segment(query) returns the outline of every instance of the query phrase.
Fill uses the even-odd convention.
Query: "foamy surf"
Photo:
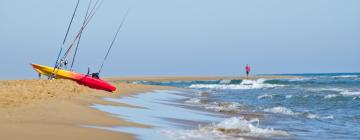
[[[360,95],[360,91],[352,91],[346,90],[339,93],[346,96],[356,96]]]
[[[242,80],[240,84],[204,84],[193,84],[189,86],[189,88],[206,89],[242,89],[254,89],[267,88],[271,88],[285,86],[283,85],[273,84],[263,83],[268,79],[258,79],[256,80]],[[222,83],[228,83],[228,81],[224,82]]]
[[[334,94],[330,94],[323,97],[326,99],[329,99],[334,98],[340,96],[335,94]]]
[[[202,100],[198,98],[192,98],[190,99],[185,101],[185,103],[197,104],[201,104]]]
[[[256,98],[260,99],[264,99],[268,98],[272,99],[273,97],[273,95],[269,94],[263,94],[265,95],[260,95]]]
[[[246,108],[246,105],[241,104],[236,102],[210,102],[203,100],[199,98],[193,98],[186,100],[185,103],[190,103],[188,104],[196,105],[202,107],[207,110],[219,112],[230,113],[239,113],[241,110],[242,109]]]
[[[206,105],[205,108],[205,109],[209,110],[213,110],[219,112],[238,113],[240,112],[242,107],[244,107],[246,106],[239,103],[233,102],[213,102],[211,103]]]
[[[335,92],[341,95],[346,96],[358,96],[360,95],[360,91],[350,90],[352,89],[336,88],[312,88],[307,90],[318,92]],[[334,94],[325,96],[327,98],[329,98],[329,96],[334,96]]]
[[[188,130],[168,131],[168,130],[162,132],[169,137],[177,139],[190,139],[190,140],[194,139],[198,140],[199,139],[209,139],[213,140],[222,139],[228,140],[237,139],[243,139],[242,137],[258,138],[281,137],[287,137],[291,135],[288,132],[280,130],[276,130],[272,128],[263,128],[259,127],[260,123],[259,119],[246,120],[242,117],[233,117],[224,120],[218,123],[214,123],[209,125],[203,126],[199,126],[199,128],[195,130]]]
[[[227,80],[205,81],[193,81],[174,83],[164,83],[159,85],[168,85],[183,88],[189,88],[186,90],[192,90],[196,93],[181,101],[186,108],[188,106],[194,109],[223,115],[227,117],[237,117],[242,114],[246,118],[261,117],[263,127],[258,126],[263,129],[268,128],[276,128],[292,134],[290,138],[287,137],[283,139],[332,139],[337,138],[352,139],[356,139],[360,137],[359,131],[360,109],[360,77],[348,76],[353,75],[359,76],[360,73],[346,74],[295,74],[298,78],[290,79],[283,79],[279,78],[255,80]],[[190,137],[193,139],[234,139],[230,133],[225,133],[211,129],[210,131],[218,133],[209,133],[209,129],[204,129],[204,127],[216,127],[215,125],[221,122],[221,119],[212,125],[203,125],[207,123],[202,123],[202,128],[192,128],[180,131],[188,134],[200,136],[197,138]],[[252,139],[278,139],[276,138],[253,138],[238,136],[237,134],[236,138]],[[191,136],[183,136],[185,140]],[[258,127],[254,121],[253,126]],[[200,134],[198,132],[205,132]]]
[[[294,112],[291,110],[285,107],[272,107],[274,108],[270,108],[264,109],[265,112],[269,112],[274,113],[288,115],[299,115],[299,113]]]
[[[302,113],[300,112],[296,112],[292,110],[285,107],[277,106],[279,107],[267,108],[263,110],[266,112],[278,114],[281,114],[286,115],[293,116],[297,117],[296,116],[304,117],[310,119],[333,119],[334,117],[332,115],[328,116],[322,116],[315,114],[306,112]]]
[[[340,75],[336,76],[331,76],[334,78],[357,78],[360,76],[356,75]]]

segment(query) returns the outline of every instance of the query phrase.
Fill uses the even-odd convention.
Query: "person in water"
[[[251,69],[249,65],[247,64],[245,68],[246,72],[246,76],[248,77]]]

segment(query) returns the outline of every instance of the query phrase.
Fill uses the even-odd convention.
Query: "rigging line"
[[[66,33],[62,44],[65,44],[69,31],[73,21],[75,15],[79,4],[80,0],[78,0],[77,3],[77,4],[73,13],[71,20],[67,29],[67,32]]]
[[[73,41],[68,48],[66,52],[63,56],[62,59],[65,60],[70,51],[74,45],[74,44],[77,40],[85,28],[91,20],[99,8],[101,6],[102,2],[96,7],[93,8],[96,8],[94,12],[93,10],[93,13],[89,13],[91,14],[87,17],[89,17],[87,21],[84,26],[83,25]]]
[[[72,48],[74,44],[79,37],[80,35],[91,20],[101,5],[103,1],[101,0],[100,1],[102,2],[96,7],[94,7],[92,8],[96,10],[90,10],[94,13],[90,13],[90,15],[89,15],[87,20],[84,26],[83,25],[75,38],[68,48],[66,52],[62,58],[63,59],[65,59]]]
[[[108,50],[104,58],[100,68],[98,72],[98,74],[100,74],[104,64],[109,54],[111,49],[112,49],[114,42],[115,42],[119,32],[121,29],[123,25],[124,24],[127,17],[131,9],[132,8],[129,8],[126,13],[120,24],[114,37]]]
[[[78,0],[74,11],[72,15],[72,17],[68,26],[65,36],[63,40],[62,45],[59,52],[56,62],[56,63],[58,62],[63,49],[63,47],[65,43],[70,30],[71,26],[73,22],[73,20],[76,14],[76,12],[78,8],[80,1],[81,0]]]
[[[103,2],[102,0],[97,0],[89,15],[87,19],[87,21],[84,26],[82,26],[80,30],[77,34],[75,38],[72,42],[68,48],[65,53],[60,60],[61,60],[65,61],[67,56],[74,44],[77,40],[83,31],[97,11],[102,4]],[[49,78],[50,79],[51,79],[56,76],[57,71],[55,72],[56,68],[58,70],[62,68],[62,64],[61,64],[62,62],[58,60],[54,68],[54,70],[52,74]],[[97,1],[101,1],[99,6],[97,3],[99,2]],[[94,10],[95,8],[95,12]],[[92,12],[94,13],[91,13]]]
[[[53,72],[54,72],[58,64],[59,59],[61,55],[63,48],[63,47],[65,43],[70,29],[74,18],[78,7],[80,2],[80,0],[78,0],[74,11],[72,15],[72,17],[68,26],[65,36],[59,51],[57,59],[55,63],[54,69]],[[50,76],[49,79],[53,77],[51,76]]]
[[[74,63],[77,53],[79,46],[79,44],[82,36],[81,34],[78,40],[74,55],[72,61],[70,69],[72,72],[74,64]],[[84,26],[85,23],[88,17],[89,11],[92,1],[93,0],[90,0],[90,1],[87,8],[85,16],[83,22],[82,26]]]

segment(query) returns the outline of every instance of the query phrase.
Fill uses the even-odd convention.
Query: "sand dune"
[[[77,84],[72,81],[66,80],[51,80],[53,81],[45,80],[13,80],[9,81],[0,81],[0,107],[12,107],[32,103],[39,101],[46,100],[54,98],[67,98],[75,96],[78,94],[85,94],[90,92],[94,92],[94,90],[88,88]]]

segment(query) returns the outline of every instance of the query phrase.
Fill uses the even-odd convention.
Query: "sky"
[[[107,60],[102,72],[101,76],[118,76],[197,75],[201,76],[216,75],[228,76],[243,75],[245,65],[249,64],[252,68],[252,74],[310,73],[353,72],[360,72],[360,0],[354,0],[150,0],[105,0],[101,7],[85,30],[83,34],[74,68],[78,72],[86,73],[88,66],[93,72],[98,70],[119,24],[126,13],[127,9],[132,8]],[[76,0],[33,0],[29,1],[19,0],[4,1],[0,2],[0,79],[25,79],[36,78],[37,74],[32,69],[29,64],[36,63],[53,66],[54,64],[72,14],[76,4]],[[81,1],[68,37],[67,46],[79,29],[86,11],[88,0]]]

